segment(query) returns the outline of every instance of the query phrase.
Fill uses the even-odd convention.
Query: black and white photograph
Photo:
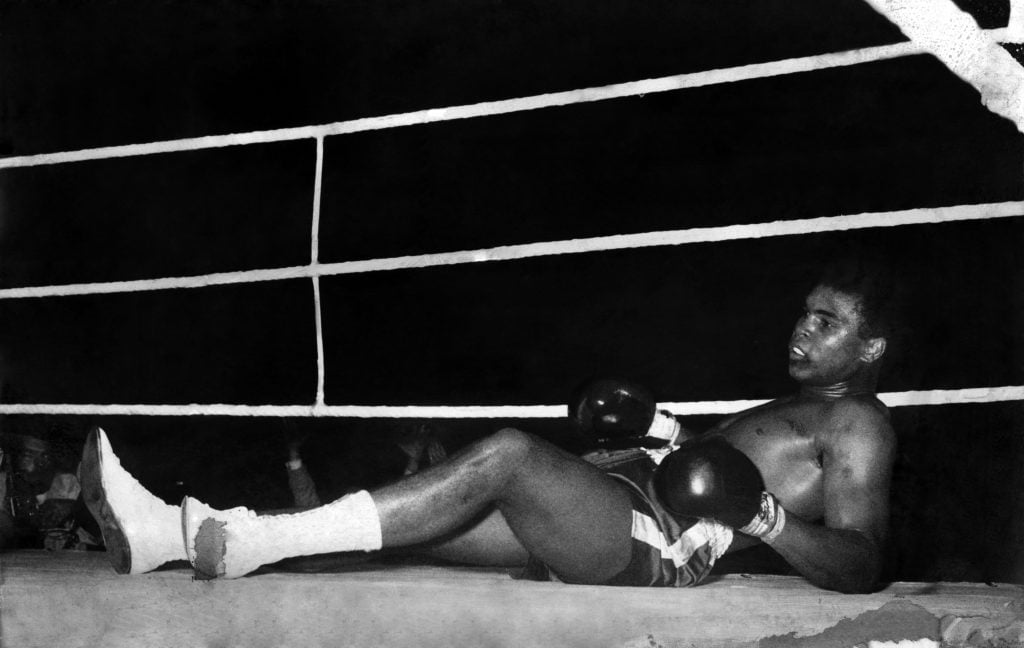
[[[602,2],[514,0],[0,0],[0,645],[11,648],[244,647],[1010,648],[1024,645],[1024,6],[1016,0],[815,0]]]

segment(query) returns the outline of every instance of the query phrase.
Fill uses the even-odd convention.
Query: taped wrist
[[[670,412],[663,410],[657,410],[651,424],[646,434],[647,438],[654,438],[666,441],[671,444],[675,441],[681,430],[680,424]]]
[[[738,530],[742,533],[756,537],[769,544],[781,533],[785,525],[785,510],[774,496],[767,492],[762,492],[760,510],[750,522]]]

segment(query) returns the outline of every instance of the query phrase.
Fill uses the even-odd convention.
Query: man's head
[[[897,296],[898,283],[894,280],[893,271],[886,261],[863,254],[857,254],[856,256],[844,257],[827,266],[818,282],[819,286],[826,286],[856,298],[858,302],[858,311],[861,318],[861,327],[858,331],[862,338],[881,337],[891,340],[894,336],[897,326],[897,311],[900,300]]]
[[[5,434],[3,440],[8,462],[6,467],[13,474],[29,483],[41,486],[47,485],[55,473],[55,468],[52,458],[52,447],[45,439],[30,435],[19,435]]]
[[[791,376],[806,385],[825,386],[848,383],[855,387],[873,388],[879,367],[893,335],[895,315],[895,297],[890,275],[877,264],[869,264],[860,259],[845,259],[830,266],[807,297],[804,313],[797,323],[790,341],[789,370]]]

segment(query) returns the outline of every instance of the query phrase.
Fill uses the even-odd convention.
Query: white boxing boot
[[[105,432],[97,427],[89,434],[84,447],[80,475],[83,500],[100,526],[108,558],[115,571],[120,574],[137,574],[150,571],[167,562],[187,559],[180,535],[180,508],[166,503],[151,493],[124,469],[113,452]]]
[[[251,572],[263,565],[274,563],[286,558],[336,552],[378,550],[382,545],[382,533],[377,508],[368,492],[361,491],[343,497],[324,506],[294,514],[258,515],[247,509],[216,510],[188,496],[182,501],[181,522],[187,556],[199,579],[236,578]]]

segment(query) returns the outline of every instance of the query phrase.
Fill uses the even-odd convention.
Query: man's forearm
[[[870,592],[877,582],[881,571],[882,556],[879,546],[866,535],[856,530],[834,529],[806,522],[793,515],[788,515],[784,531],[770,545],[777,552],[802,575],[812,583],[823,588],[849,593]]]

